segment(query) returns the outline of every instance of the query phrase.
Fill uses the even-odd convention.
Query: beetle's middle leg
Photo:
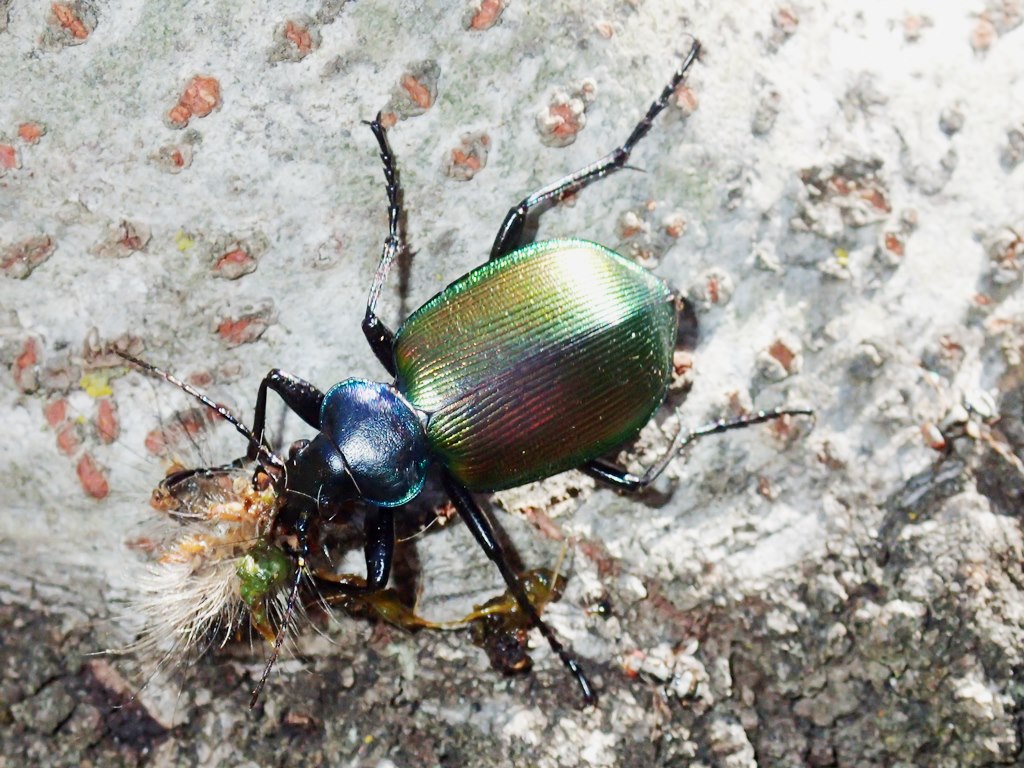
[[[813,417],[814,413],[812,409],[800,408],[789,409],[777,408],[766,411],[762,410],[734,420],[728,421],[722,419],[687,432],[679,431],[666,451],[659,460],[640,475],[633,474],[613,462],[600,459],[591,460],[581,467],[582,471],[594,478],[621,490],[629,492],[640,492],[657,479],[676,455],[691,443],[704,436],[745,428],[787,416],[803,415]]]
[[[579,191],[588,185],[625,167],[635,145],[648,134],[657,115],[665,109],[672,95],[684,80],[687,72],[700,53],[701,46],[698,40],[694,40],[690,50],[679,68],[623,144],[599,160],[536,191],[509,210],[498,232],[490,254],[490,260],[495,260],[509,253],[522,245],[523,233],[529,214],[533,211],[539,214],[566,197]]]
[[[540,629],[551,648],[577,681],[587,705],[594,705],[597,699],[588,679],[576,660],[559,640],[552,629],[543,620],[528,596],[518,576],[509,564],[503,548],[495,533],[494,525],[466,488],[459,484],[446,469],[441,475],[444,487],[463,520],[487,555],[497,566],[511,593],[519,606],[530,619],[532,625]]]
[[[378,114],[376,118],[368,124],[378,142],[385,180],[388,200],[389,234],[385,240],[380,261],[372,282],[362,327],[365,336],[375,355],[389,373],[394,376],[396,372],[393,350],[395,333],[385,325],[376,314],[376,304],[388,273],[402,248],[402,243],[399,232],[399,223],[401,215],[400,200],[401,193],[392,152]]]

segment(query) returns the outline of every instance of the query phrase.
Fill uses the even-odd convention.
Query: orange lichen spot
[[[710,275],[706,281],[705,286],[706,295],[713,304],[718,304],[721,298],[720,291],[721,286],[719,277],[716,275]]]
[[[444,164],[444,171],[447,176],[459,181],[467,181],[473,178],[486,164],[490,140],[486,134],[467,134],[461,137],[460,146],[452,149]]]
[[[676,105],[687,115],[694,113],[699,106],[699,100],[695,91],[687,85],[683,84],[676,89],[674,96]]]
[[[65,422],[58,430],[56,442],[59,450],[66,456],[71,456],[75,454],[81,446],[82,442],[77,425],[72,422]]]
[[[149,240],[148,233],[142,233],[131,222],[123,221],[119,225],[120,237],[118,241],[123,247],[129,250],[136,251],[142,249]]]
[[[0,251],[0,271],[9,277],[20,279],[27,278],[32,272],[36,268],[51,256],[56,247],[54,241],[48,235],[40,235],[12,245]]]
[[[555,119],[555,123],[551,133],[560,139],[566,139],[570,137],[574,137],[582,127],[579,119],[579,114],[569,104],[557,104],[550,107],[549,112]]]
[[[787,372],[792,372],[793,363],[796,358],[796,354],[786,343],[781,340],[777,340],[768,348],[768,354],[773,358],[778,361]]]
[[[677,392],[688,390],[692,385],[694,373],[694,360],[691,353],[682,349],[678,349],[673,352],[672,363],[672,375],[669,385],[670,391]]]
[[[668,216],[664,222],[664,232],[670,237],[675,239],[680,237],[685,233],[687,226],[686,218],[680,213],[676,213]]]
[[[602,20],[595,23],[595,29],[602,38],[606,40],[611,39],[614,35],[614,27],[609,21]]]
[[[142,223],[123,220],[108,229],[105,235],[90,248],[90,253],[107,258],[125,258],[145,248],[151,238],[151,233],[149,227]]]
[[[285,23],[284,35],[286,39],[296,48],[299,54],[303,57],[312,51],[313,47],[313,41],[308,28],[294,21],[290,20]]]
[[[97,404],[97,409],[94,421],[96,432],[101,442],[109,444],[115,440],[119,433],[119,421],[112,399],[108,397],[104,397],[99,400]]]
[[[22,369],[34,365],[38,362],[38,353],[36,344],[34,339],[28,339],[23,347],[22,353],[16,358],[15,365],[17,368]]]
[[[793,417],[787,415],[773,420],[769,424],[769,430],[776,438],[782,441],[788,441],[797,435],[798,429],[794,427]]]
[[[400,83],[401,88],[407,93],[409,97],[416,106],[424,110],[429,109],[432,104],[432,98],[430,90],[425,86],[411,74],[406,74],[401,78]]]
[[[171,173],[177,173],[191,165],[194,152],[192,146],[188,144],[173,144],[164,146],[151,156],[151,160],[162,170]],[[175,126],[179,124],[172,121]]]
[[[393,127],[398,122],[398,117],[396,113],[388,111],[380,112],[379,121],[382,127],[387,130]]]
[[[860,197],[866,201],[875,208],[886,213],[891,212],[891,206],[882,191],[876,188],[860,189]]]
[[[34,122],[23,122],[18,127],[18,135],[21,140],[29,144],[36,144],[46,131],[44,127],[38,123]]]
[[[57,21],[62,28],[66,30],[77,40],[83,40],[89,36],[89,29],[72,6],[61,3],[54,3],[50,6]]]
[[[213,421],[220,417],[213,410],[196,407],[180,411],[174,415],[173,422],[164,427],[152,430],[147,435],[144,441],[144,445],[149,453],[156,455],[162,455],[171,449],[186,442],[204,430]]]
[[[642,232],[644,228],[644,223],[642,218],[634,211],[626,211],[620,216],[617,229],[620,236],[624,238],[631,238]]]
[[[244,343],[247,338],[250,320],[246,318],[239,319],[225,319],[218,325],[217,332],[224,340],[234,345]]]
[[[17,153],[16,149],[13,145],[5,143],[0,143],[0,170],[10,170],[19,167]]]
[[[905,247],[901,237],[897,233],[889,232],[884,233],[884,245],[886,250],[890,253],[896,256],[902,257],[905,251]]]
[[[504,0],[482,0],[470,17],[468,25],[469,29],[477,31],[487,30],[496,24],[504,10],[505,6]]]
[[[451,153],[453,163],[466,167],[474,172],[480,169],[481,165],[479,158],[464,152],[459,149],[453,149]]]
[[[59,398],[45,404],[43,410],[44,417],[48,425],[55,428],[67,418],[67,401],[63,398]]]
[[[186,381],[193,386],[200,389],[209,389],[213,384],[215,380],[214,375],[209,371],[206,370],[193,373],[188,376]]]
[[[261,337],[274,320],[275,314],[272,305],[267,305],[253,309],[237,317],[230,317],[222,319],[216,327],[216,332],[221,339],[228,347],[232,347],[251,342]]]
[[[678,376],[683,376],[691,372],[694,366],[694,360],[692,354],[685,350],[675,350],[673,353],[672,364],[673,362],[673,373]]]
[[[304,16],[294,17],[277,26],[274,32],[274,43],[268,53],[269,63],[297,62],[302,60],[319,47],[321,40],[319,26],[326,21],[319,12],[315,18]]]
[[[168,121],[175,127],[185,127],[192,117],[202,118],[208,115],[221,104],[219,81],[212,77],[199,75],[192,78],[186,87],[178,102],[168,113]]]
[[[236,248],[223,255],[217,265],[229,263],[243,263],[252,259],[247,252],[240,248]]]
[[[192,114],[187,108],[182,105],[178,104],[168,112],[168,119],[172,125],[179,127],[183,127],[187,125],[192,115]]]
[[[76,470],[81,486],[88,496],[98,500],[106,497],[109,493],[109,484],[105,472],[97,463],[90,454],[84,454],[78,462]]]
[[[220,103],[220,88],[219,83],[215,78],[203,76],[196,76],[188,85],[179,103],[187,108],[197,117],[204,117],[211,113]]]
[[[216,276],[234,280],[257,269],[257,260],[254,254],[242,244],[235,243],[230,246],[228,250],[216,258],[212,271]]]

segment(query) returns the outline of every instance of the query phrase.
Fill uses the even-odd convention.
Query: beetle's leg
[[[722,419],[690,431],[677,433],[670,447],[661,458],[641,475],[632,474],[612,462],[599,459],[592,460],[580,468],[588,475],[624,491],[633,492],[642,491],[662,473],[677,453],[684,449],[690,443],[705,436],[748,427],[787,416],[801,415],[813,417],[814,413],[811,409],[787,409],[778,408],[767,411],[761,411],[730,421]]]
[[[518,576],[510,566],[503,548],[495,534],[494,525],[466,488],[460,485],[446,469],[442,474],[443,485],[463,520],[487,555],[497,566],[511,593],[519,606],[530,619],[532,625],[539,629],[553,650],[577,681],[587,705],[595,705],[597,698],[588,679],[576,660],[563,645],[552,630],[541,618],[536,608],[530,600]]]
[[[625,167],[633,148],[650,130],[657,115],[665,109],[672,95],[684,80],[687,72],[698,56],[701,48],[699,41],[695,40],[690,50],[680,67],[623,144],[599,160],[536,191],[509,210],[500,228],[492,248],[490,260],[500,258],[520,246],[527,218],[533,209],[537,209],[538,214],[564,198],[579,191],[591,183]]]
[[[320,413],[324,394],[311,383],[279,369],[273,369],[264,377],[259,387],[253,425],[253,431],[257,442],[250,445],[246,458],[250,460],[256,458],[259,446],[263,445],[266,415],[267,391],[272,390],[280,396],[288,408],[293,411],[304,421],[312,427],[319,429],[320,423]]]
[[[364,552],[367,570],[365,582],[360,579],[354,580],[339,578],[329,573],[319,572],[314,575],[319,579],[329,583],[334,591],[347,595],[357,596],[378,592],[386,587],[389,580],[393,559],[395,544],[394,512],[392,508],[370,505],[367,509],[364,525]]]
[[[386,327],[376,314],[375,309],[378,298],[389,271],[402,246],[399,234],[399,222],[401,214],[400,201],[400,189],[395,168],[394,158],[388,143],[385,130],[380,121],[380,113],[368,124],[378,142],[385,177],[388,203],[389,233],[384,243],[381,259],[374,276],[368,298],[366,312],[362,325],[363,332],[374,354],[391,375],[396,375],[393,351],[394,332]]]
[[[395,542],[394,514],[392,508],[372,506],[367,510],[364,525],[365,538],[364,551],[367,568],[366,592],[374,592],[383,589],[388,583],[394,554]]]

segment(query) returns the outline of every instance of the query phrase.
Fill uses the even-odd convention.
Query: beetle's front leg
[[[680,430],[674,438],[671,445],[655,464],[650,467],[641,475],[636,475],[609,461],[598,459],[589,461],[581,468],[585,473],[598,480],[626,492],[641,492],[657,479],[673,458],[689,444],[700,438],[705,436],[748,427],[787,416],[801,415],[814,417],[814,410],[801,408],[791,409],[776,408],[768,411],[761,411],[730,421],[721,419],[688,432]]]
[[[262,379],[258,392],[253,428],[256,442],[251,444],[247,453],[248,461],[256,458],[259,448],[263,444],[265,427],[267,395],[268,389],[276,392],[284,402],[286,406],[312,427],[319,429],[320,423],[320,412],[324,397],[323,393],[309,382],[299,378],[279,369],[273,369]]]
[[[671,96],[683,81],[689,68],[698,57],[701,47],[699,41],[695,40],[682,64],[623,144],[599,160],[536,191],[509,210],[492,247],[490,260],[498,259],[519,247],[522,243],[525,226],[531,212],[542,213],[552,205],[584,188],[591,183],[625,167],[634,147],[650,130],[657,115],[665,109]]]
[[[389,233],[385,240],[381,258],[372,282],[362,327],[365,336],[374,354],[391,375],[396,375],[393,350],[394,334],[376,315],[376,304],[389,271],[402,248],[399,229],[401,215],[400,198],[401,193],[394,162],[394,158],[378,113],[377,118],[368,124],[378,142],[385,178],[388,203]]]
[[[364,552],[367,569],[367,581],[365,591],[370,592],[378,591],[387,586],[391,570],[395,545],[394,511],[389,507],[371,506],[367,511],[364,526],[365,539],[364,544]]]
[[[509,564],[503,548],[495,533],[494,525],[466,488],[459,484],[446,469],[442,474],[443,483],[448,494],[463,520],[487,555],[497,566],[511,593],[519,606],[530,619],[531,623],[539,629],[555,653],[577,681],[587,705],[595,705],[597,698],[588,679],[576,660],[557,638],[554,632],[540,616],[535,605],[531,602],[518,576]]]
[[[365,583],[358,583],[358,577],[353,577],[355,581],[320,571],[316,572],[315,577],[335,591],[344,595],[358,596],[379,592],[385,588],[389,580],[394,555],[395,543],[394,512],[391,507],[368,506],[364,523],[364,550],[367,572]]]

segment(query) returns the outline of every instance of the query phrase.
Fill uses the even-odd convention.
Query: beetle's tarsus
[[[394,332],[383,323],[376,314],[376,305],[381,291],[392,266],[404,247],[400,233],[401,207],[401,192],[392,151],[388,143],[386,131],[380,122],[381,115],[379,111],[374,121],[367,123],[377,140],[385,179],[388,204],[389,233],[384,243],[380,260],[368,296],[366,312],[362,326],[364,334],[374,354],[389,373],[394,376],[396,372],[393,354]]]

